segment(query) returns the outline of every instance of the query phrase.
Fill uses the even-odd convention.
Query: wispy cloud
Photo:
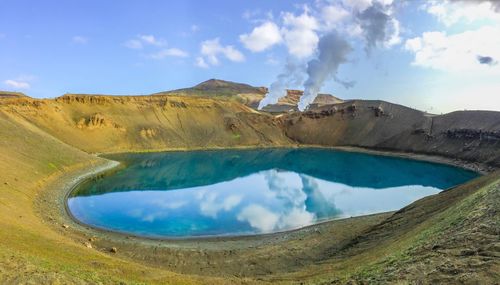
[[[203,57],[197,57],[196,60],[195,65],[201,68],[209,68],[209,66],[206,62]]]
[[[230,45],[222,46],[218,37],[214,39],[201,42],[201,54],[202,56],[197,59],[198,66],[206,68],[210,65],[218,65],[220,62],[219,57],[222,56],[231,61],[236,62],[241,62],[245,60],[245,56],[238,50],[234,46]]]
[[[143,43],[156,46],[164,46],[168,43],[165,40],[154,37],[156,36],[150,35],[139,35],[138,37]]]
[[[175,48],[166,48],[154,53],[150,54],[150,58],[159,60],[164,59],[167,57],[177,57],[184,58],[189,57],[189,54],[185,51],[181,49]]]
[[[131,49],[141,49],[148,45],[150,46],[163,47],[167,45],[167,41],[163,39],[155,37],[154,35],[138,35],[134,38],[129,40],[124,43],[124,46]]]
[[[24,90],[32,88],[31,87],[31,83],[35,78],[35,76],[29,75],[23,75],[13,79],[8,79],[3,82],[5,86],[18,90],[24,89]]]
[[[132,49],[142,49],[143,47],[143,45],[141,41],[136,39],[133,39],[126,41],[124,44],[125,47]]]
[[[130,49],[141,50],[145,50],[146,52],[141,54],[143,57],[156,60],[162,60],[171,57],[184,58],[189,57],[189,53],[186,51],[179,48],[173,47],[168,47],[167,41],[165,39],[159,38],[153,35],[148,35],[142,34],[136,36],[136,37],[125,42],[124,46]]]
[[[87,37],[81,36],[75,36],[72,38],[72,42],[76,44],[87,44],[89,40]]]

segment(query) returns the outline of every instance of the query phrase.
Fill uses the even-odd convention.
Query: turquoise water
[[[123,162],[124,168],[83,183],[68,199],[68,207],[73,216],[80,221],[95,227],[149,237],[179,237],[240,235],[270,233],[298,228],[326,220],[397,210],[421,198],[462,183],[476,177],[476,173],[445,165],[397,158],[322,149],[279,149],[204,151],[114,155],[109,158]]]

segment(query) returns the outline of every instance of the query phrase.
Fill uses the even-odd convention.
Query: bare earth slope
[[[356,100],[341,104],[324,106],[318,110],[301,113],[296,113],[283,117],[286,135],[299,143],[335,146],[356,146],[377,149],[430,154],[456,158],[474,162],[481,162],[496,166],[500,166],[500,112],[472,111],[456,112],[443,115],[429,115],[422,112],[399,105],[381,101],[368,101]]]
[[[0,283],[65,284],[194,283],[219,284],[280,282],[285,283],[412,283],[453,283],[492,284],[499,280],[499,193],[500,174],[495,172],[466,184],[416,202],[393,214],[385,214],[332,222],[293,232],[253,238],[204,242],[146,241],[105,234],[80,226],[65,218],[60,206],[64,202],[65,186],[90,168],[105,166],[109,162],[88,153],[231,147],[293,146],[298,144],[328,146],[358,146],[367,148],[430,154],[487,164],[492,168],[500,166],[500,112],[473,111],[434,116],[402,106],[381,101],[352,101],[331,105],[323,105],[304,113],[295,112],[275,117],[254,110],[236,101],[223,98],[198,98],[170,95],[123,97],[78,95],[68,95],[52,100],[38,100],[27,97],[10,96],[0,99],[0,241]],[[117,253],[108,252],[111,246],[119,247]]]
[[[116,97],[110,96],[67,95],[53,100],[44,100],[26,99],[12,100],[0,107],[10,114],[21,117],[63,141],[87,152],[111,152],[128,151],[199,148],[276,146],[290,144],[290,140],[279,129],[278,122],[272,116],[259,114],[247,107],[236,102],[203,98],[168,96],[128,96]]]
[[[126,280],[143,280],[150,278],[144,275],[145,268],[140,265],[122,261],[95,251],[90,251],[82,244],[65,237],[44,222],[34,208],[34,203],[39,199],[39,194],[47,184],[68,172],[81,168],[89,168],[104,161],[63,143],[22,119],[16,117],[1,110],[0,115],[0,263],[0,283],[5,284],[95,284],[101,282],[111,284]],[[154,271],[157,278],[164,278],[171,281],[180,280],[173,273]],[[64,231],[61,223],[56,227]],[[189,278],[184,277],[185,283],[189,282]]]

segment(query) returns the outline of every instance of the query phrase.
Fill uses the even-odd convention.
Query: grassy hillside
[[[122,261],[97,251],[90,250],[82,244],[64,236],[42,221],[34,206],[42,190],[47,184],[68,172],[102,163],[101,159],[95,158],[52,137],[31,124],[10,114],[0,111],[0,217],[0,279],[2,284],[49,284],[118,283],[122,280],[144,280],[152,277],[144,276],[146,268],[140,265]],[[161,278],[165,281],[179,281],[175,274],[151,269],[146,270],[153,272],[156,278]],[[54,225],[63,230],[62,225]]]

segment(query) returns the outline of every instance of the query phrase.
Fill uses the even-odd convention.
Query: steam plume
[[[269,93],[260,101],[258,109],[260,110],[264,107],[269,104],[276,104],[279,99],[286,96],[286,89],[291,85],[301,85],[303,81],[304,68],[299,64],[295,62],[289,58],[286,63],[284,71],[278,75],[276,81],[271,84],[269,89]]]
[[[387,13],[385,8],[381,3],[375,2],[371,6],[356,15],[356,18],[363,32],[364,37],[366,42],[365,51],[369,54],[372,48],[376,47],[377,44],[385,42],[390,35],[388,29],[390,28],[390,24],[392,20],[391,16]]]
[[[352,50],[352,48],[348,42],[341,37],[336,32],[332,32],[325,35],[319,40],[318,49],[319,53],[317,59],[314,59],[308,62],[307,67],[307,73],[308,77],[304,85],[304,93],[298,105],[299,110],[303,111],[315,98],[326,80],[331,76],[335,76],[339,66],[347,61],[347,56]]]

